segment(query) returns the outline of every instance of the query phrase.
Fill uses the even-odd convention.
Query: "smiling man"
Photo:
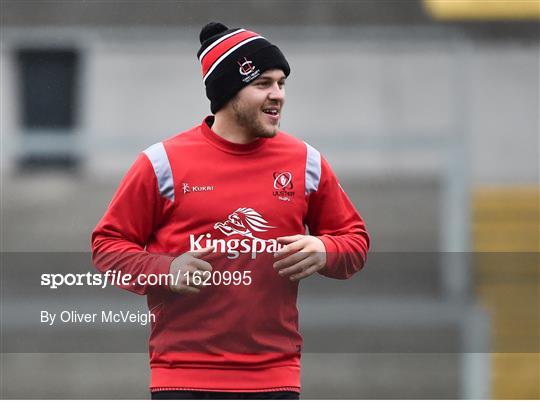
[[[279,130],[279,125],[285,101],[285,81],[291,70],[281,50],[258,34],[244,29],[230,29],[219,23],[210,23],[201,30],[198,56],[213,115],[206,117],[200,125],[150,147],[141,153],[122,181],[105,214],[92,234],[93,263],[103,272],[113,269],[130,274],[136,279],[121,287],[147,296],[149,309],[157,319],[152,324],[150,339],[151,393],[153,399],[189,399],[206,398],[299,399],[302,338],[299,332],[296,302],[299,281],[315,273],[332,278],[347,279],[363,267],[370,244],[364,223],[340,185],[329,165],[315,148]],[[137,279],[153,276],[170,279],[155,286]]]

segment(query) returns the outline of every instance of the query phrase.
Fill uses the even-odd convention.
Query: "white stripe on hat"
[[[203,77],[203,81],[204,83],[209,76],[220,63],[222,61],[230,54],[242,46],[254,40],[259,39],[265,39],[264,37],[260,36],[254,36],[256,37],[251,37],[239,43],[232,48],[221,56],[220,58],[216,60],[205,76]]]
[[[199,57],[199,60],[202,64],[202,60],[205,55],[212,49],[220,43],[226,39],[237,34],[245,31],[245,29],[239,29],[237,30],[232,32],[220,38],[207,47],[201,54]]]

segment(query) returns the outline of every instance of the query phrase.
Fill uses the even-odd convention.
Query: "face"
[[[271,137],[275,136],[278,130],[281,116],[281,112],[285,101],[285,91],[284,87],[286,77],[282,70],[276,69],[266,71],[255,80],[238,92],[235,97],[231,100],[230,104],[233,116],[237,124],[241,127],[248,133],[256,137]]]

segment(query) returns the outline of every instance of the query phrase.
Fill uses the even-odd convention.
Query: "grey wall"
[[[407,171],[414,173],[441,170],[441,154],[454,142],[466,143],[469,155],[469,174],[473,184],[537,183],[538,179],[538,89],[539,43],[512,41],[493,42],[471,41],[456,33],[442,35],[439,30],[367,29],[298,29],[254,26],[281,46],[292,65],[292,73],[287,85],[287,104],[282,125],[283,129],[308,141],[322,150],[339,170],[378,175]],[[74,46],[82,50],[82,98],[79,131],[69,144],[84,155],[88,174],[102,176],[124,172],[138,152],[154,142],[175,134],[199,123],[208,110],[195,53],[197,48],[197,30],[115,29],[32,29],[4,28],[0,57],[1,75],[1,127],[4,152],[2,160],[3,170],[12,167],[16,156],[25,149],[42,146],[23,141],[18,122],[18,104],[17,73],[12,52],[23,46]],[[43,143],[54,143],[43,136]]]

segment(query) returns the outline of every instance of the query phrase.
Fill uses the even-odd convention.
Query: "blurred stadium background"
[[[373,253],[365,270],[348,282],[311,278],[302,283],[299,301],[306,346],[303,362],[303,398],[403,398],[407,399],[474,398],[540,398],[539,295],[539,100],[540,4],[536,1],[233,1],[3,1],[1,5],[1,245],[3,253],[88,252],[90,235],[124,172],[140,151],[155,142],[198,124],[209,111],[196,58],[199,28],[211,19],[256,30],[280,46],[292,65],[282,129],[311,143],[325,154],[366,221],[373,239]],[[148,398],[146,353],[44,353],[23,353],[2,342],[1,398]],[[8,298],[3,284],[2,312],[25,301],[39,310],[46,303],[25,293],[25,272],[19,272],[20,295]],[[15,322],[4,314],[1,330],[40,343],[35,323]],[[113,338],[131,337],[131,329],[117,327]],[[123,297],[131,305],[144,305],[143,299],[129,294]],[[81,332],[83,342],[93,343],[92,331]],[[63,300],[67,307],[78,300],[76,293]],[[335,345],[358,345],[324,350],[329,341]],[[145,334],[134,334],[144,351]]]

